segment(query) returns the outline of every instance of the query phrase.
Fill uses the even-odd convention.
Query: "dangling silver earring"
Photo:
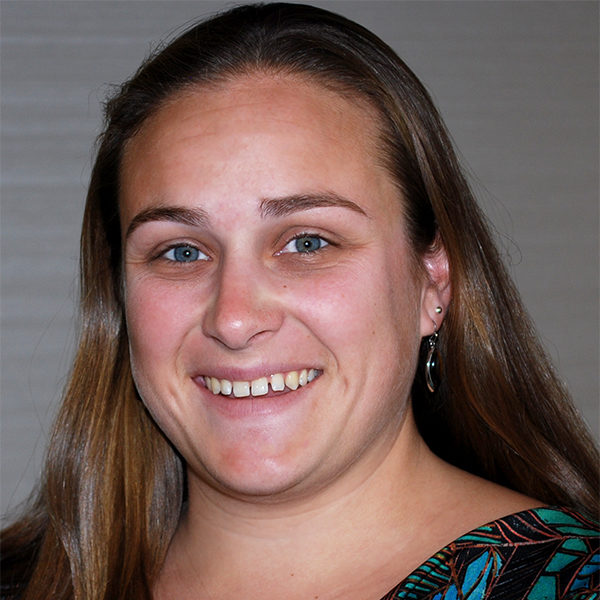
[[[439,354],[436,347],[438,339],[437,326],[434,321],[435,328],[433,334],[428,338],[429,349],[427,355],[425,367],[426,383],[428,390],[432,393],[434,393],[437,387],[438,383]]]

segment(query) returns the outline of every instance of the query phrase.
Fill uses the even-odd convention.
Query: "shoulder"
[[[584,600],[600,597],[600,529],[598,521],[567,508],[546,507],[523,511],[493,521],[462,536],[442,549],[417,569],[381,600],[401,599],[412,600],[430,598],[445,600],[464,597],[489,600],[546,600],[571,599]]]
[[[522,511],[500,518],[478,528],[460,537],[451,544],[458,548],[474,545],[514,546],[553,542],[559,542],[576,539],[597,541],[600,531],[600,523],[592,517],[565,507],[542,507]]]

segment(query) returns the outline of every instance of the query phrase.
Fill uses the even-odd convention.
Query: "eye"
[[[310,235],[301,235],[296,237],[286,244],[282,252],[293,253],[313,253],[330,244],[321,237],[317,235]]]
[[[174,262],[185,263],[201,260],[209,260],[209,257],[198,249],[188,244],[184,244],[180,245],[174,246],[167,250],[162,256],[166,259]]]

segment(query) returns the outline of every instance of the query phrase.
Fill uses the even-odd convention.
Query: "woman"
[[[589,516],[597,513],[597,453],[539,346],[459,168],[442,123],[421,84],[387,46],[363,28],[331,13],[298,4],[242,7],[195,26],[146,63],[107,105],[107,121],[91,180],[82,235],[82,334],[70,383],[55,428],[40,496],[30,512],[3,534],[4,595],[8,598],[345,598],[420,597],[550,598],[598,592],[597,531]]]

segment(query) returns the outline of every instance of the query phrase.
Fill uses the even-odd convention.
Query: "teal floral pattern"
[[[600,531],[598,522],[566,508],[540,508],[511,515],[478,528],[454,541],[430,558],[385,596],[383,600],[600,600]]]

